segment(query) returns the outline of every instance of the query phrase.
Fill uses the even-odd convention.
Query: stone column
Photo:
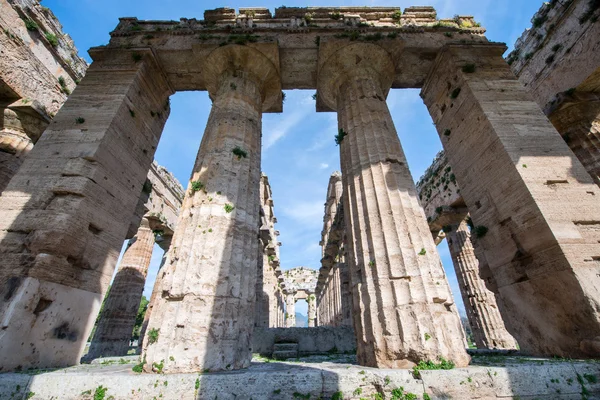
[[[295,312],[295,306],[296,300],[294,295],[293,293],[291,294],[287,294],[286,299],[286,306],[285,319],[286,323],[285,326],[289,328],[294,327],[296,327]]]
[[[231,45],[216,48],[205,61],[206,69],[203,73],[213,104],[173,238],[173,248],[169,253],[162,285],[162,294],[154,308],[148,325],[147,344],[144,349],[145,371],[151,371],[154,364],[164,363],[163,372],[171,373],[245,368],[250,365],[254,319],[255,287],[260,216],[259,182],[260,178],[261,124],[263,107],[281,97],[279,75],[273,63],[258,51],[246,46]]]
[[[600,266],[597,260],[600,254],[600,208],[598,187],[524,88],[515,77],[502,57],[506,46],[495,44],[468,45],[450,45],[441,51],[426,81],[422,95],[436,125],[447,156],[475,226],[474,231],[483,249],[499,294],[498,304],[508,328],[523,352],[539,356],[586,357],[600,357],[600,313],[600,288],[597,284]]]
[[[148,268],[150,264],[154,242],[154,236],[147,219],[143,218],[136,235],[129,242],[119,266],[118,270],[106,299],[99,321],[86,358],[91,359],[101,357],[118,356],[127,355],[128,350],[147,275]]]
[[[0,193],[4,190],[21,165],[25,157],[33,147],[34,144],[46,128],[50,120],[48,116],[41,109],[37,102],[31,103],[31,100],[19,100],[4,107],[0,105],[0,118],[2,118],[0,132]]]
[[[140,60],[129,51],[118,49],[100,49],[89,51],[95,61],[88,70],[86,76],[73,92],[29,154],[0,197],[0,250],[2,261],[0,273],[0,316],[2,334],[0,338],[0,366],[6,371],[19,367],[24,369],[67,366],[78,364],[109,283],[169,111],[168,97],[172,92],[151,52],[139,51]]]
[[[165,265],[172,240],[172,235],[160,235],[161,240],[157,243],[164,252],[159,267],[153,287],[153,288],[146,312],[144,316],[144,320],[140,329],[140,336],[138,342],[138,352],[142,349],[150,317],[155,306],[161,294],[162,282],[164,271],[163,267]]]
[[[314,327],[316,326],[315,322],[316,316],[316,298],[314,294],[309,294],[307,298],[308,310],[308,327]]]
[[[471,234],[464,220],[457,224],[452,225],[446,230],[446,235],[459,286],[476,346],[481,349],[516,349],[516,343],[514,339],[507,331],[497,306],[494,294],[485,287],[484,281],[480,278],[479,269],[479,263],[475,255],[474,249],[470,239]]]
[[[395,67],[388,53],[378,46],[364,43],[353,43],[332,54],[319,72],[319,88],[321,97],[331,109],[338,110],[340,153],[344,191],[344,208],[354,308],[354,325],[357,338],[357,358],[360,365],[385,368],[407,368],[426,360],[436,361],[441,357],[452,361],[458,366],[467,366],[469,359],[463,344],[465,340],[458,313],[422,208],[419,204],[414,183],[408,168],[385,98],[393,79]]]

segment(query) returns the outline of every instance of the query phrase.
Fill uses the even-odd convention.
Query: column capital
[[[382,91],[386,97],[390,89],[395,75],[395,66],[389,53],[380,46],[370,43],[352,43],[337,50],[330,54],[325,56],[319,66],[317,89],[320,97],[327,106],[333,110],[337,110],[337,98],[339,94],[339,89],[348,79],[362,77],[369,77],[378,81]]]
[[[214,98],[224,77],[235,76],[239,73],[245,73],[247,78],[255,82],[261,91],[263,112],[282,112],[282,90],[279,66],[279,54],[277,44],[261,44],[257,48],[244,45],[231,44],[217,48],[209,54],[204,64],[204,75],[207,90],[212,98]]]

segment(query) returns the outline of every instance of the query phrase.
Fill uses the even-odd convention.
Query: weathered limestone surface
[[[593,282],[599,272],[596,257],[599,250],[596,230],[600,208],[595,196],[597,187],[524,88],[516,79],[501,56],[505,46],[492,44],[477,46],[452,45],[441,52],[421,94],[435,122],[463,197],[477,230],[486,231],[479,240],[498,289],[502,314],[511,322],[507,325],[522,350],[529,353],[573,357],[592,357],[598,355],[599,318],[596,312],[600,295]],[[468,64],[475,66],[472,73],[461,70]]]
[[[0,306],[2,333],[0,337],[0,366],[4,371],[18,367],[53,367],[77,364],[116,264],[117,258],[168,113],[168,96],[172,93],[150,53],[144,53],[138,62],[133,61],[130,51],[113,51],[105,62],[100,51],[91,53],[96,61],[24,162],[0,197],[0,250],[3,260],[3,267],[0,273],[0,293],[5,300]]]
[[[600,88],[600,41],[600,26],[597,22],[600,15],[600,10],[594,2],[589,0],[575,0],[571,1],[544,2],[540,9],[532,18],[532,28],[526,30],[516,42],[514,50],[508,55],[507,60],[512,70],[542,109],[546,111],[560,100],[560,94],[574,87],[577,91],[598,92]]]
[[[464,219],[459,222],[446,227],[446,237],[455,269],[458,282],[469,321],[477,348],[498,349],[516,349],[516,343],[514,339],[507,331],[497,306],[494,294],[485,287],[484,281],[480,278],[479,265],[471,240],[471,234]]]
[[[322,326],[352,326],[352,294],[350,290],[349,273],[345,257],[344,242],[346,233],[343,213],[342,196],[343,189],[341,173],[335,171],[330,178],[325,206],[324,224],[322,232],[322,239],[320,243],[322,250],[321,268],[319,274],[316,291],[316,303],[317,325]]]
[[[323,64],[319,74],[321,95],[329,106],[338,111],[340,153],[345,197],[344,208],[348,239],[354,312],[354,326],[358,343],[357,359],[361,365],[402,368],[410,367],[421,360],[436,360],[441,356],[461,366],[468,364],[469,358],[464,349],[464,335],[452,296],[422,209],[418,201],[415,186],[408,168],[385,98],[393,79],[394,65],[388,52],[376,45],[357,43],[337,48]]]
[[[287,328],[291,328],[296,326],[295,311],[295,307],[296,299],[294,295],[294,293],[288,293],[286,296],[286,309],[285,307],[286,312],[285,314],[286,326]]]
[[[575,0],[567,2],[556,2],[544,3],[532,19],[533,27],[525,31],[515,44],[515,50],[510,53],[507,59],[513,71],[528,90],[594,180],[600,185],[600,152],[599,145],[600,107],[599,103],[600,91],[600,24],[596,23],[600,15],[600,9],[597,4],[589,0]]]
[[[264,104],[274,103],[281,94],[277,69],[272,59],[254,49],[237,45],[230,45],[217,48],[208,58],[206,75],[211,78],[209,90],[214,102],[183,204],[166,265],[162,285],[162,296],[154,307],[147,329],[155,335],[144,343],[145,370],[150,371],[154,364],[164,363],[164,372],[171,372],[235,369],[248,367],[251,356],[251,340],[254,323],[256,280],[259,250],[260,204],[259,186],[260,172],[261,115]]]
[[[147,274],[151,259],[154,242],[154,234],[150,226],[148,219],[144,218],[134,238],[130,240],[120,263],[119,268],[106,299],[105,304],[88,353],[89,358],[108,356],[126,355],[129,348],[129,344],[143,291]]]
[[[132,364],[79,366],[63,370],[32,375],[22,374],[0,374],[0,397],[25,400],[31,391],[31,400],[69,399],[91,400],[98,386],[106,388],[105,396],[117,400],[137,400],[157,398],[171,400],[222,399],[226,400],[253,399],[292,399],[301,396],[312,399],[342,397],[343,399],[356,400],[378,396],[387,399],[394,398],[400,388],[406,398],[423,398],[425,393],[433,400],[454,399],[461,400],[484,399],[535,399],[572,400],[581,399],[584,387],[587,399],[600,399],[600,385],[597,380],[600,370],[597,363],[529,360],[519,359],[503,364],[470,367],[462,369],[420,371],[421,379],[416,379],[409,370],[377,369],[348,364],[347,357],[338,355],[301,358],[299,362],[261,362],[258,358],[248,370],[217,373],[164,375],[132,373]]]
[[[4,32],[0,37],[0,47],[2,51],[0,63],[0,193],[2,192],[48,124],[87,69],[87,63],[77,55],[77,51],[68,35],[64,34],[60,25],[50,10],[42,6],[36,0],[0,0],[0,30]],[[58,43],[54,46],[46,38],[45,33],[56,36]],[[25,21],[29,21],[31,30],[27,29]]]
[[[255,326],[264,328],[284,326],[285,317],[284,312],[285,296],[283,292],[285,285],[280,267],[279,252],[280,243],[278,241],[279,231],[275,230],[276,218],[273,211],[273,202],[271,188],[267,176],[263,174],[260,181],[261,222],[260,233],[261,244],[260,249],[258,270],[256,284],[256,299]]]

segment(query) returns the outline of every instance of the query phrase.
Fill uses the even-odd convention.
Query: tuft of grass
[[[198,377],[195,382],[195,388],[197,391],[200,387],[200,380]]]
[[[281,393],[281,389],[277,389],[272,392],[275,394],[280,394]]]
[[[85,119],[82,117],[77,117],[75,120],[76,124],[81,124],[85,123]]]
[[[58,45],[58,39],[56,35],[48,32],[47,31],[44,35],[45,37],[52,46],[55,47]]]
[[[238,160],[242,158],[247,158],[247,152],[243,149],[238,146],[236,146],[232,151],[232,152],[236,157],[237,155]]]
[[[343,393],[341,391],[337,391],[332,395],[331,400],[343,400]]]
[[[445,135],[443,136],[450,136],[451,134],[451,130],[449,129],[445,129],[443,134]]]
[[[198,181],[192,181],[191,184],[191,189],[192,193],[194,193],[203,189],[205,186],[201,181],[197,180]]]
[[[148,341],[149,344],[153,344],[156,343],[159,337],[160,331],[160,329],[152,328],[148,333],[149,340]]]
[[[420,372],[418,371],[425,370],[449,370],[454,368],[455,364],[451,361],[446,360],[442,357],[438,358],[438,363],[431,361],[420,361],[417,365],[413,367],[413,374],[416,379],[420,378]]]
[[[339,132],[338,135],[335,135],[335,141],[336,145],[341,145],[342,142],[345,136],[347,136],[347,133],[341,128],[339,128]]]
[[[426,251],[423,247],[420,252],[417,254],[421,255],[421,256],[426,254]]]
[[[354,396],[360,396],[362,393],[362,388],[358,388],[354,390],[353,393]]]
[[[107,388],[100,385],[101,386],[97,387],[94,393],[93,400],[104,400],[104,399],[106,395]]]
[[[395,10],[391,17],[396,23],[400,22],[402,14],[402,11],[400,10]]]
[[[30,19],[25,19],[24,22],[27,29],[27,30],[31,31],[35,31],[39,28],[38,24],[34,21]]]
[[[225,203],[224,208],[226,212],[227,213],[231,213],[235,208],[236,207],[230,204],[226,204]]]
[[[159,363],[154,362],[152,365],[154,371],[155,369],[158,374],[162,373],[164,366],[164,360],[160,360],[162,361]],[[156,385],[155,386],[156,388]]]
[[[431,335],[427,333],[424,334],[425,341],[429,341],[427,340],[431,339]]]

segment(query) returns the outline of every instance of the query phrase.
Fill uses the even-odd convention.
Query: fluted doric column
[[[474,248],[471,242],[471,235],[465,220],[451,226],[445,231],[458,282],[476,346],[481,349],[516,349],[516,343],[514,339],[507,331],[497,306],[494,294],[486,288],[479,272],[479,262],[476,258]]]
[[[385,98],[393,78],[395,68],[388,53],[376,45],[358,43],[348,45],[331,55],[319,72],[319,85],[320,95],[327,105],[338,112],[340,152],[344,193],[344,207],[354,309],[354,325],[358,343],[357,355],[359,364],[376,367],[406,368],[424,360],[436,361],[441,357],[452,361],[459,366],[468,365],[469,358],[464,347],[464,335],[457,310],[423,211],[418,201],[415,185],[408,168]]]
[[[141,50],[133,54],[128,49],[90,49],[93,61],[85,77],[69,97],[0,196],[0,235],[2,267],[0,271],[0,318],[2,322],[0,340],[0,364],[2,370],[56,367],[78,364],[115,267],[169,111],[168,97],[172,91],[151,51]]]
[[[263,107],[281,97],[278,72],[274,64],[261,53],[247,46],[230,45],[216,48],[205,61],[205,77],[213,102],[211,111],[181,210],[165,269],[162,286],[162,296],[155,306],[150,318],[144,354],[147,372],[153,369],[153,364],[164,362],[163,372],[170,373],[244,368],[250,365],[254,319],[255,285],[259,240],[260,212],[259,185],[260,175],[261,123]]]
[[[285,318],[286,324],[285,326],[289,328],[292,327],[296,327],[295,311],[295,307],[296,299],[294,294],[287,294],[286,297],[286,307]]]
[[[307,298],[308,308],[308,327],[314,327],[316,326],[315,322],[316,318],[316,298],[314,294],[309,294]]]
[[[154,242],[154,236],[147,219],[143,218],[136,234],[129,242],[119,266],[118,270],[104,304],[97,327],[88,352],[87,358],[91,358],[127,355],[128,349],[145,284],[148,268],[150,264]]]
[[[162,278],[164,275],[164,270],[163,268],[166,262],[172,239],[172,235],[161,235],[158,244],[164,252],[162,256],[161,260],[154,284],[150,299],[149,300],[147,309],[144,315],[144,319],[140,330],[140,334],[138,342],[138,353],[142,349],[150,317],[156,303],[160,297],[160,291],[162,287]]]
[[[600,208],[598,187],[523,86],[516,78],[502,57],[506,46],[490,43],[473,45],[448,45],[440,52],[425,82],[421,95],[432,116],[465,203],[471,216],[489,267],[484,272],[491,273],[490,286],[497,288],[499,308],[510,332],[517,341],[522,352],[538,356],[600,357],[600,287],[596,284],[600,268],[597,260],[600,253]]]

